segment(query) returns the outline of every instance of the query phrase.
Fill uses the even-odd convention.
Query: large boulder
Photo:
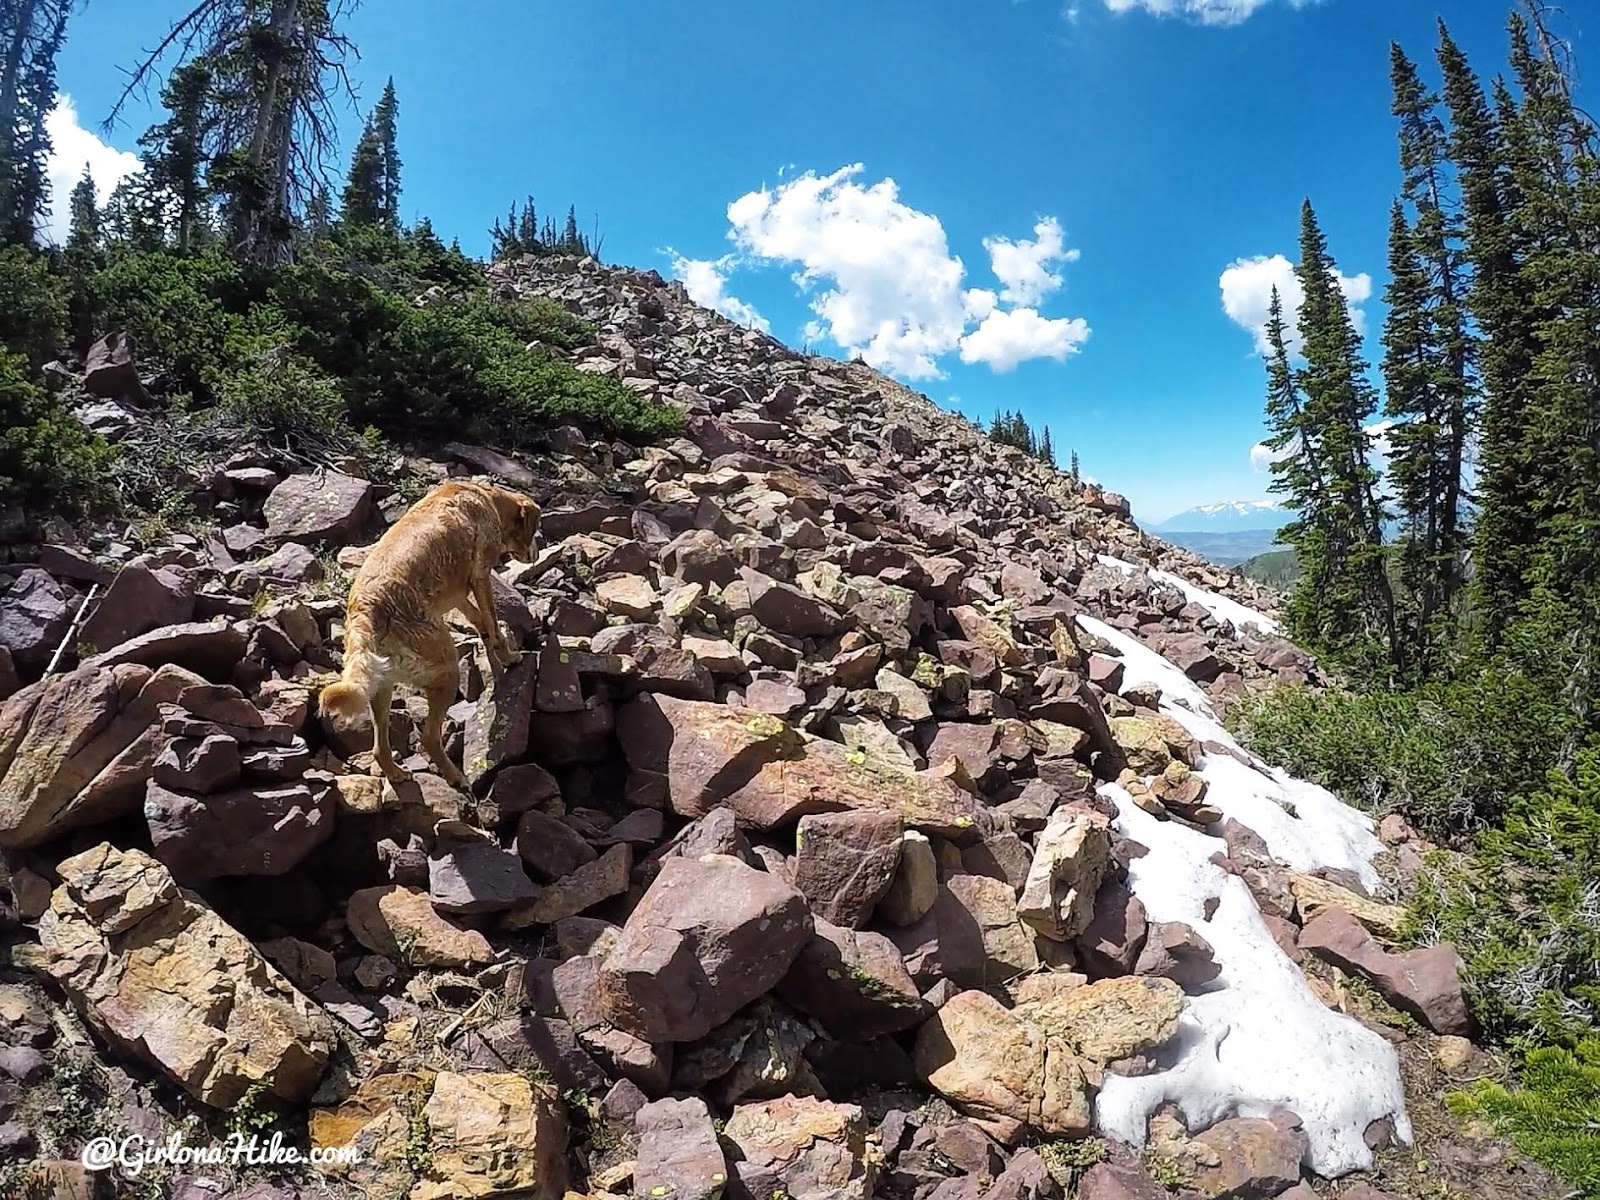
[[[264,506],[268,537],[280,541],[347,543],[357,536],[370,519],[373,511],[372,488],[369,482],[330,469],[291,476],[273,489]]]
[[[167,665],[180,667],[214,681],[227,681],[247,651],[246,634],[237,626],[216,622],[188,622],[155,629],[139,635],[82,663],[83,668],[106,668],[134,664],[155,668]]]
[[[147,786],[144,808],[155,855],[183,885],[191,885],[222,876],[282,875],[293,869],[333,833],[335,803],[333,789],[325,784],[313,787],[304,782],[248,786],[206,796],[171,790],[152,779]]]
[[[795,1008],[813,1017],[832,1037],[847,1041],[869,1041],[880,1035],[899,1032],[918,1025],[931,1011],[918,992],[895,945],[881,934],[844,928],[816,917],[814,933],[779,984],[778,994]]]
[[[602,964],[599,980],[600,998],[608,1020],[617,1027],[651,1043],[689,1041],[702,1037],[780,981],[813,934],[813,924],[801,892],[783,880],[728,856],[710,855],[699,859],[669,858],[628,919],[617,942]]]
[[[161,728],[160,705],[174,702],[197,678],[178,667],[151,668],[130,664],[112,668],[82,667],[66,675],[53,676],[17,693],[0,706],[0,848],[22,848],[42,844],[69,830],[86,827],[138,811],[155,761],[167,742]]]
[[[798,637],[824,637],[839,630],[844,622],[839,614],[829,605],[794,586],[777,580],[746,567],[740,569],[739,575],[749,592],[751,614],[766,630]]]
[[[946,777],[912,772],[862,749],[801,735],[781,719],[712,703],[645,694],[620,709],[617,734],[639,790],[662,789],[672,810],[696,818],[722,805],[734,810],[744,827],[773,829],[812,813],[857,809],[896,812],[907,827],[965,841],[979,836],[994,823],[981,802]]]
[[[125,332],[115,331],[101,337],[91,345],[85,357],[84,389],[91,395],[112,400],[128,399],[143,400],[149,398],[139,376],[135,360],[133,339]]]
[[[313,1109],[308,1122],[309,1145],[326,1153],[348,1147],[357,1152],[349,1162],[331,1156],[316,1169],[367,1196],[407,1196],[414,1200],[458,1200],[469,1197],[515,1196],[535,1200],[560,1200],[566,1194],[568,1125],[565,1109],[551,1083],[531,1080],[526,1073],[485,1071],[374,1074],[335,1103]],[[427,1156],[417,1154],[419,1144],[427,1146]]]
[[[901,855],[902,831],[900,816],[891,812],[859,810],[840,813],[813,814],[800,819],[797,830],[794,880],[815,916],[850,928],[862,927],[893,881]]]
[[[1009,1010],[984,991],[964,991],[949,999],[917,1033],[913,1060],[920,1077],[1002,1143],[1014,1143],[1030,1130],[1047,1137],[1079,1137],[1089,1133],[1093,1119],[1084,1069],[1066,1046],[1017,1011]]]
[[[1196,1183],[1205,1196],[1234,1200],[1271,1200],[1300,1181],[1301,1163],[1308,1150],[1308,1139],[1297,1119],[1287,1115],[1270,1120],[1245,1118],[1226,1119],[1195,1137],[1193,1143],[1209,1152],[1197,1173]]]
[[[634,1173],[634,1195],[665,1200],[716,1200],[723,1195],[729,1169],[708,1108],[700,1097],[661,1099],[640,1108],[633,1119],[638,1142]]]
[[[73,607],[68,592],[44,571],[36,567],[23,569],[0,597],[0,650],[4,650],[17,667],[35,674],[43,670],[66,634],[73,616]]]
[[[98,602],[80,631],[80,641],[92,648],[91,653],[114,648],[141,634],[160,628],[185,623],[194,615],[195,595],[193,582],[188,576],[170,568],[153,569],[138,563],[131,563],[122,569]]]
[[[201,1102],[220,1109],[233,1105],[258,1083],[285,1102],[304,1102],[316,1088],[337,1040],[331,1020],[211,909],[180,888],[164,866],[139,850],[120,851],[105,843],[59,862],[61,882],[38,926],[44,969],[64,989],[89,1025],[119,1049],[151,1064]]]
[[[1339,909],[1328,908],[1301,929],[1299,947],[1340,968],[1359,975],[1371,982],[1388,1002],[1423,1022],[1436,1033],[1463,1037],[1472,1033],[1472,1020],[1461,988],[1459,956],[1453,944],[1445,942],[1399,954],[1387,953],[1355,918]]]
[[[1166,1043],[1177,1033],[1186,998],[1180,987],[1169,979],[1148,977],[1123,977],[1057,990],[1018,1005],[1017,1010],[1086,1059],[1103,1063],[1114,1062]]]
[[[396,885],[386,885],[359,890],[349,897],[345,919],[354,938],[371,952],[417,967],[469,968],[486,965],[494,960],[494,953],[483,933],[457,926],[435,911],[426,891]]]

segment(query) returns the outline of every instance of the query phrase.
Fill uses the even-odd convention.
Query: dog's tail
[[[374,654],[367,647],[366,629],[353,622],[346,630],[344,662],[341,679],[326,685],[318,695],[319,710],[329,716],[337,728],[346,729],[363,725],[370,720],[370,697],[384,682],[390,663],[388,658]]]

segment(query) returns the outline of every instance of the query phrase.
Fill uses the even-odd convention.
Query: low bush
[[[1453,842],[1500,823],[1518,780],[1541,780],[1573,737],[1574,720],[1560,700],[1557,687],[1518,671],[1488,668],[1409,691],[1346,692],[1283,688],[1237,707],[1230,721],[1239,737],[1260,755],[1372,812],[1401,811],[1428,836]]]
[[[26,358],[9,351],[0,351],[0,501],[36,507],[46,503],[71,511],[94,507],[102,497],[104,477],[114,457],[109,447],[90,432],[34,380]]]

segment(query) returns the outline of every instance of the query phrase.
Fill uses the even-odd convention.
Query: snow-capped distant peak
[[[1150,527],[1157,532],[1195,532],[1274,531],[1292,519],[1292,511],[1275,500],[1235,500],[1197,506]]]

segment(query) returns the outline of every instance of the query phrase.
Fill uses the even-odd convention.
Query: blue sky
[[[791,343],[841,355],[854,348],[944,405],[983,419],[1002,406],[1049,426],[1060,455],[1075,447],[1086,473],[1131,497],[1138,518],[1155,521],[1196,504],[1266,495],[1259,453],[1263,375],[1252,329],[1295,255],[1300,200],[1313,199],[1377,359],[1389,202],[1399,181],[1388,82],[1388,42],[1398,39],[1432,77],[1436,17],[1443,16],[1481,74],[1503,66],[1505,0],[1069,0],[810,0],[806,3],[471,0],[369,0],[348,25],[362,55],[351,72],[367,107],[391,74],[399,95],[405,219],[426,216],[470,253],[485,254],[491,221],[527,192],[554,211],[575,203],[586,227],[598,215],[606,259],[683,274],[699,296]],[[153,114],[147,104],[107,135],[98,130],[140,45],[150,45],[191,0],[93,0],[70,28],[59,80],[75,111],[55,121],[61,179],[92,163],[104,188]]]

